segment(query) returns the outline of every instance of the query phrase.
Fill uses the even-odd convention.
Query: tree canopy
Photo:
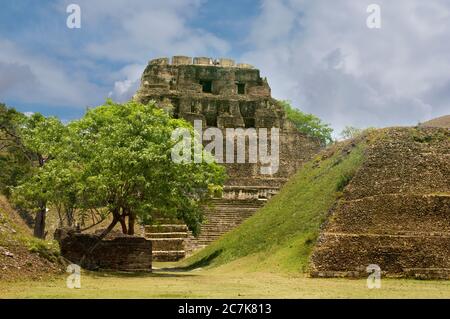
[[[133,102],[118,104],[108,101],[103,105],[89,110],[84,117],[65,126],[56,119],[40,117],[36,115],[28,120],[28,124],[22,134],[24,143],[39,155],[41,164],[32,175],[15,188],[15,197],[32,203],[43,202],[62,208],[67,215],[75,210],[106,209],[112,216],[112,221],[102,236],[106,235],[117,223],[121,224],[123,233],[134,234],[135,222],[150,224],[155,216],[178,218],[186,223],[196,235],[203,220],[202,204],[211,197],[213,190],[221,186],[225,177],[224,168],[214,163],[174,163],[171,159],[171,150],[176,141],[171,138],[173,130],[183,127],[193,132],[192,126],[187,121],[171,118],[164,110],[157,108],[155,104],[144,105]]]
[[[316,138],[324,145],[326,145],[333,142],[332,134],[333,130],[328,124],[324,123],[321,119],[316,116],[312,114],[305,113],[297,109],[292,106],[290,101],[278,101],[284,109],[286,113],[287,118],[294,124],[299,131],[311,137]]]
[[[14,109],[8,107],[4,104],[0,103],[0,192],[8,196],[9,196],[9,186],[16,186],[18,182],[23,176],[29,172],[31,166],[31,162],[27,156],[29,155],[20,140],[19,133],[20,124],[25,117],[22,113],[18,112]]]

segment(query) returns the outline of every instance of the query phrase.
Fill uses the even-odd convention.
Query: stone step
[[[152,239],[161,238],[180,238],[182,239],[187,237],[189,233],[185,232],[169,232],[165,233],[161,232],[163,233],[145,233],[146,238]]]
[[[152,257],[153,261],[165,262],[169,262],[176,261],[183,259],[187,253],[183,250],[175,250],[173,251],[153,251],[152,253]]]
[[[450,197],[446,194],[434,194],[430,195],[414,194],[391,194],[366,197],[361,199],[341,201],[333,214],[333,223],[329,226],[328,231],[334,232],[363,233],[391,233],[414,232],[418,230],[429,233],[450,232],[450,218],[448,218],[450,211]]]
[[[161,224],[159,225],[151,225],[145,226],[145,232],[148,233],[165,233],[182,232],[186,232],[188,229],[186,225],[182,224]]]
[[[244,206],[226,205],[215,205],[214,208],[207,209],[207,210],[220,211],[220,210],[233,211],[239,212],[241,210],[251,210],[260,208],[262,206]]]
[[[441,279],[450,280],[450,268],[406,268],[402,270],[405,272],[405,273],[407,277],[413,277],[417,279],[428,279],[426,280],[435,279]]]
[[[434,276],[427,271],[439,265],[439,269],[450,269],[450,236],[446,235],[438,236],[428,236],[423,231],[419,236],[411,234],[398,235],[394,234],[358,234],[322,233],[311,257],[311,276],[327,276],[334,273],[349,276],[353,273],[363,273],[368,265],[373,264],[379,265],[382,271],[391,276],[415,277],[420,276],[420,272],[415,272],[416,269],[425,269],[423,276],[429,276],[433,278],[445,278],[445,274],[441,276],[438,271]],[[408,274],[404,269],[412,269]]]
[[[214,209],[218,209],[222,208],[227,209],[239,208],[246,209],[252,209],[257,208],[262,206],[256,205],[230,205],[232,204],[227,205],[223,204],[218,204],[220,205],[214,205],[213,207]]]
[[[204,247],[216,240],[225,233],[233,229],[255,213],[257,209],[265,205],[266,201],[260,201],[252,199],[246,200],[214,199],[209,206],[206,207],[204,224],[201,227],[201,232],[198,238],[194,238],[191,233],[187,228],[181,229],[179,225],[167,222],[167,225],[160,220],[161,225],[149,226],[146,229],[146,237],[152,239],[175,238],[185,238],[183,249],[187,249],[190,252],[195,249]],[[181,236],[181,233],[185,233],[185,236]],[[165,247],[173,247],[168,244]],[[171,250],[167,248],[159,250]],[[161,246],[165,246],[162,242]]]
[[[243,212],[242,211],[236,212],[228,212],[230,211],[224,212],[209,212],[205,214],[205,217],[208,218],[233,218],[245,217],[253,215],[253,213],[257,210],[251,210],[253,211]]]
[[[152,243],[152,250],[157,251],[179,251],[184,250],[184,238],[153,238],[151,239]]]

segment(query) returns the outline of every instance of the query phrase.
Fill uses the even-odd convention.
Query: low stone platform
[[[176,261],[184,258],[186,254],[184,244],[185,239],[188,237],[188,229],[186,225],[172,221],[160,219],[164,224],[145,226],[145,237],[152,241],[153,246],[153,260],[165,262]]]
[[[152,242],[142,237],[129,236],[125,236],[106,239],[101,240],[97,247],[91,253],[84,256],[98,241],[98,236],[91,234],[72,233],[59,239],[61,250],[61,255],[73,263],[77,264],[86,269],[93,270],[129,271],[136,272],[152,272]]]

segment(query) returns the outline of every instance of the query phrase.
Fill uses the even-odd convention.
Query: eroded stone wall
[[[125,236],[103,239],[91,253],[86,253],[98,242],[98,236],[91,234],[71,233],[60,239],[61,255],[73,263],[90,270],[136,271],[151,272],[152,268],[152,242],[142,237]],[[86,254],[85,258],[82,257]]]
[[[261,129],[267,129],[270,137],[270,128],[279,128],[279,158],[280,164],[274,175],[261,174],[261,163],[241,163],[225,164],[229,178],[227,185],[232,186],[250,186],[279,188],[306,161],[321,148],[319,141],[311,138],[297,131],[293,124],[288,120],[282,107],[276,100],[271,97],[271,91],[266,79],[260,76],[260,71],[247,64],[237,64],[231,59],[214,59],[203,57],[194,58],[182,56],[174,56],[171,62],[168,58],[152,59],[141,77],[141,85],[134,98],[137,102],[146,103],[153,100],[163,107],[170,104],[173,108],[173,116],[191,121],[201,120],[203,128],[216,127],[222,130],[224,138],[224,145],[226,145],[226,128],[233,128],[253,129],[256,134]]]
[[[450,279],[450,131],[446,129],[420,128],[391,128],[381,131],[374,142],[369,141],[365,161],[344,191],[344,195],[333,210],[330,217],[319,238],[311,258],[311,275],[319,277],[335,277],[344,276],[367,277],[366,267],[373,263],[381,268],[382,276]]]

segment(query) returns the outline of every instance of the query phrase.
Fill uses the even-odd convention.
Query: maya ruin
[[[96,316],[81,304],[73,308],[65,299],[86,299],[93,306],[97,299],[131,299],[124,307],[119,301],[94,307],[105,318],[107,310],[127,318],[142,305],[146,317],[161,313],[164,318],[287,318],[304,315],[308,305],[314,313],[330,310],[333,314],[390,313],[367,299],[450,299],[450,41],[450,0],[402,0],[372,3],[350,0],[328,1],[221,1],[213,0],[157,1],[140,0],[52,1],[2,0],[0,8],[0,300],[25,299],[24,305],[12,301],[12,313],[31,309],[38,314]],[[397,308],[431,316],[436,306],[412,302]],[[348,301],[318,304],[310,299],[361,299],[368,305],[360,313]],[[50,302],[39,308],[34,299],[62,299],[64,309],[57,311]]]
[[[154,100],[162,107],[172,105],[174,116],[183,118],[189,121],[201,120],[205,128],[216,127],[224,131],[224,139],[226,128],[280,128],[280,153],[279,158],[280,166],[278,172],[272,175],[264,175],[260,173],[260,163],[243,163],[225,164],[229,178],[226,183],[221,198],[214,199],[213,206],[206,214],[207,221],[202,227],[202,231],[199,238],[192,238],[183,224],[173,224],[173,221],[161,221],[161,225],[146,227],[146,235],[153,240],[155,260],[178,260],[195,250],[206,246],[226,232],[234,228],[251,215],[269,199],[278,192],[280,188],[297,169],[321,149],[319,142],[300,133],[287,118],[281,106],[271,96],[271,91],[267,79],[260,76],[260,71],[251,65],[238,63],[230,59],[214,59],[207,57],[174,56],[173,58],[159,58],[150,61],[142,76],[141,85],[133,100],[144,103]],[[248,156],[249,148],[245,148]]]

